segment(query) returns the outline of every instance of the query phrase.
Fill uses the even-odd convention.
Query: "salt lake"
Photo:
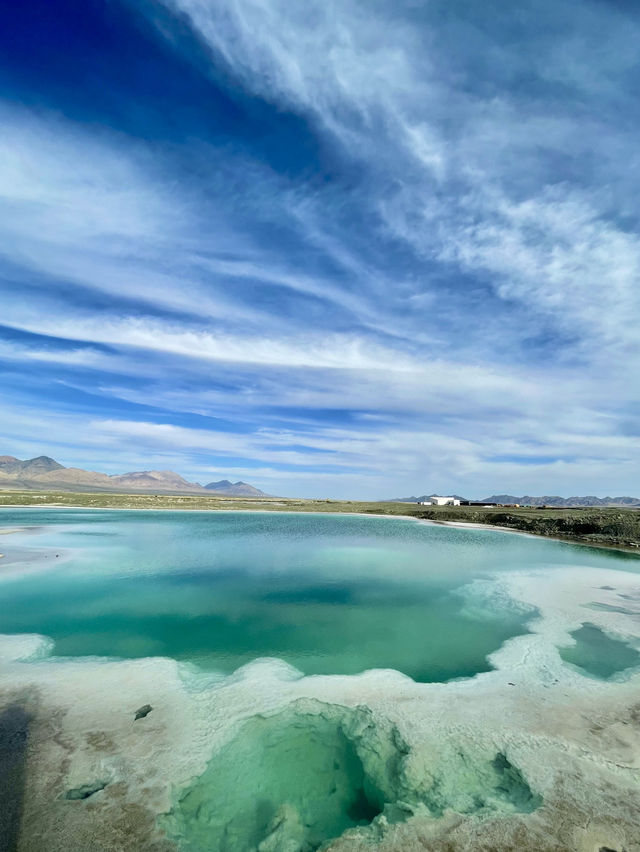
[[[23,849],[34,848],[46,827],[57,826],[46,848],[84,849],[86,832],[121,832],[123,800],[138,809],[128,848],[226,852],[414,847],[416,830],[451,839],[450,814],[464,815],[460,844],[469,843],[469,832],[488,830],[490,815],[535,837],[541,819],[559,820],[561,782],[539,763],[540,748],[568,748],[565,766],[579,760],[590,734],[571,718],[577,711],[605,718],[611,706],[632,718],[640,668],[640,559],[630,555],[496,531],[431,525],[400,518],[274,513],[5,509],[0,514],[0,527],[14,532],[0,538],[1,691],[32,713],[31,746],[23,794]],[[637,798],[626,799],[627,816],[608,814],[597,796],[601,758],[590,762],[591,788],[574,793],[586,809],[602,808],[603,846],[637,818]],[[46,738],[46,726],[55,715],[58,743],[67,737],[68,754]],[[57,782],[55,795],[47,794],[35,772]],[[634,778],[623,771],[618,779],[622,791]],[[627,748],[637,762],[638,732]],[[582,742],[575,756],[566,743]],[[152,709],[134,720],[139,705]]]

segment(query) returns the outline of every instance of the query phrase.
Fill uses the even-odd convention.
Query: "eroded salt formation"
[[[271,717],[259,715],[246,722],[231,741],[216,753],[204,773],[182,793],[163,825],[185,852],[214,849],[224,852],[311,852],[350,828],[375,824],[374,838],[382,828],[421,812],[436,817],[453,808],[461,813],[500,811],[533,811],[542,801],[530,789],[519,770],[500,751],[491,759],[459,750],[456,762],[438,768],[435,773],[408,760],[410,748],[396,728],[383,720],[378,724],[366,707],[350,708],[302,698]]]
[[[389,736],[381,737],[376,730],[366,708],[348,708],[302,699],[269,718],[259,714],[244,723],[232,740],[215,754],[206,770],[190,787],[183,791],[171,813],[163,823],[170,836],[181,840],[183,850],[222,849],[234,852],[256,849],[262,852],[317,849],[327,839],[338,837],[348,828],[369,823],[380,813],[391,793],[390,771],[383,771],[401,760]],[[374,735],[377,741],[364,746]]]

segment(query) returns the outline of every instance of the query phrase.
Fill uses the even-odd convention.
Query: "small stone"
[[[153,710],[152,706],[148,704],[145,704],[136,711],[134,721],[139,719],[144,718]]]

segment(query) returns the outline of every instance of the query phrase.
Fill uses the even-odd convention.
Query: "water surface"
[[[468,583],[498,571],[576,563],[628,567],[621,555],[492,531],[434,526],[396,518],[262,513],[158,512],[18,509],[0,511],[1,526],[35,528],[3,538],[4,561],[0,562],[0,633],[40,633],[54,638],[56,656],[96,655],[127,658],[160,655],[193,662],[205,668],[228,673],[258,657],[279,657],[306,674],[352,674],[373,668],[394,668],[419,681],[443,681],[488,670],[487,656],[511,637],[525,632],[532,612],[468,601]]]

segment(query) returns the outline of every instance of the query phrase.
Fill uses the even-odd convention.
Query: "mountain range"
[[[494,495],[487,498],[482,502],[507,503],[515,503],[537,507],[545,505],[558,508],[569,507],[605,507],[610,506],[633,507],[640,507],[640,498],[624,496],[615,497],[575,496],[565,498],[558,496],[546,496],[536,497],[527,495],[520,497],[504,495]]]
[[[211,482],[204,486],[187,480],[173,471],[141,471],[112,475],[64,466],[50,457],[41,456],[23,461],[12,456],[0,456],[0,489],[54,489],[68,491],[97,492],[187,494],[257,497],[270,496],[255,487],[240,481],[233,483],[228,480]]]
[[[581,507],[605,507],[609,506],[632,507],[640,507],[640,498],[624,496],[618,497],[575,496],[566,498],[558,496],[544,496],[536,497],[527,495],[521,497],[505,494],[497,494],[475,501],[483,503],[516,504],[536,507],[545,506],[556,508]],[[418,497],[414,496],[401,498],[394,498],[387,502],[407,502],[414,503],[424,501],[435,495],[424,495]],[[457,495],[448,495],[463,500],[468,499]]]

